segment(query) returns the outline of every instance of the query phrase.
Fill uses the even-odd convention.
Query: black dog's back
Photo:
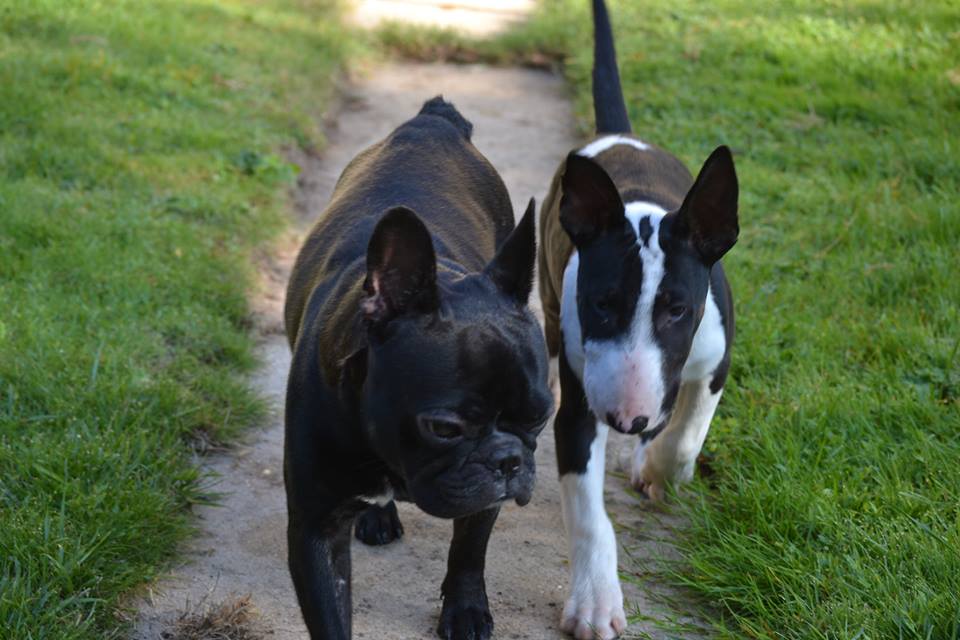
[[[297,259],[290,281],[285,311],[285,325],[291,346],[295,343],[311,291],[320,286],[323,299],[338,299],[342,296],[360,296],[358,291],[333,291],[339,283],[352,280],[340,277],[346,269],[355,275],[363,269],[367,243],[380,217],[392,207],[404,206],[416,211],[431,232],[438,258],[453,260],[471,270],[481,270],[513,228],[514,218],[509,195],[497,172],[470,142],[473,126],[451,104],[439,96],[426,102],[416,117],[401,125],[384,140],[363,151],[345,168],[337,183],[331,202],[310,233]]]

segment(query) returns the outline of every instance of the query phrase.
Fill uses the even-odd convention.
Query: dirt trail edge
[[[286,566],[285,507],[282,481],[283,399],[290,356],[281,325],[283,290],[298,244],[296,237],[264,270],[268,286],[256,304],[262,337],[258,352],[263,365],[251,382],[271,403],[270,419],[248,436],[247,444],[229,454],[211,456],[204,464],[220,478],[213,490],[223,494],[220,506],[197,508],[199,534],[187,545],[183,562],[150,588],[134,630],[134,639],[162,639],[181,613],[232,595],[250,594],[266,638],[290,640],[307,638]],[[357,153],[415,114],[426,99],[442,93],[475,125],[474,143],[503,175],[518,216],[532,194],[540,203],[558,163],[576,143],[570,102],[561,78],[538,71],[467,66],[397,64],[379,68],[347,87],[328,132],[329,144],[320,159],[304,158],[296,199],[300,217],[295,227],[302,233],[325,205],[341,169]],[[566,543],[562,525],[552,427],[542,434],[537,454],[538,484],[528,507],[505,506],[490,541],[486,579],[497,639],[559,639],[558,622],[567,586]],[[433,638],[441,604],[438,589],[444,573],[451,523],[425,515],[411,505],[399,505],[406,536],[401,541],[379,548],[353,543],[354,638],[400,639]],[[676,556],[669,546],[670,531],[680,524],[675,517],[645,509],[642,502],[624,489],[629,485],[623,474],[612,471],[607,480],[608,508],[617,528],[628,615],[638,613],[626,637],[691,637],[694,621],[669,609],[678,596],[653,583],[649,564]],[[608,468],[632,442],[611,437]]]

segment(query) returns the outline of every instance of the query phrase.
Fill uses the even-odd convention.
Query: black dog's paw
[[[443,606],[437,631],[439,637],[445,640],[487,640],[492,637],[493,625],[493,620],[487,605],[466,601],[455,602],[449,598],[444,600]]]
[[[366,545],[375,546],[387,544],[402,537],[403,533],[403,528],[399,518],[395,502],[391,501],[386,506],[372,505],[357,516],[355,524],[355,537]]]

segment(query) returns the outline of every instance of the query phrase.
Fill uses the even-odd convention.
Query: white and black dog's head
[[[562,318],[565,341],[579,336],[580,348],[574,350],[589,405],[597,417],[621,432],[634,433],[661,428],[671,414],[700,321],[703,317],[714,264],[735,244],[738,236],[738,182],[729,148],[721,146],[706,160],[695,182],[686,194],[679,209],[667,213],[663,207],[647,201],[624,202],[614,182],[600,164],[576,151],[568,156],[561,183],[560,222],[577,249],[564,282]],[[576,295],[568,299],[568,284],[575,284]]]

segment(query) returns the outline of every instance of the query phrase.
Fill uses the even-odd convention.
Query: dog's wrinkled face
[[[552,397],[547,382],[547,355],[540,327],[526,306],[531,284],[534,246],[532,208],[483,273],[464,276],[447,272],[436,278],[436,264],[429,235],[412,212],[397,209],[386,215],[374,235],[368,255],[367,298],[364,303],[370,334],[364,390],[364,408],[369,440],[379,455],[404,482],[411,499],[428,514],[449,518],[472,514],[509,499],[525,505],[531,498],[535,477],[533,455],[537,437],[552,410]]]
[[[711,267],[737,240],[737,184],[730,153],[723,146],[710,156],[680,209],[670,213],[650,202],[623,203],[613,181],[596,162],[573,153],[566,162],[560,211],[561,222],[578,250],[565,277],[563,309],[565,341],[580,340],[568,349],[581,357],[582,383],[592,411],[609,425],[627,434],[657,429],[669,418],[679,390],[682,372],[705,307]],[[575,310],[566,296],[575,288]]]

